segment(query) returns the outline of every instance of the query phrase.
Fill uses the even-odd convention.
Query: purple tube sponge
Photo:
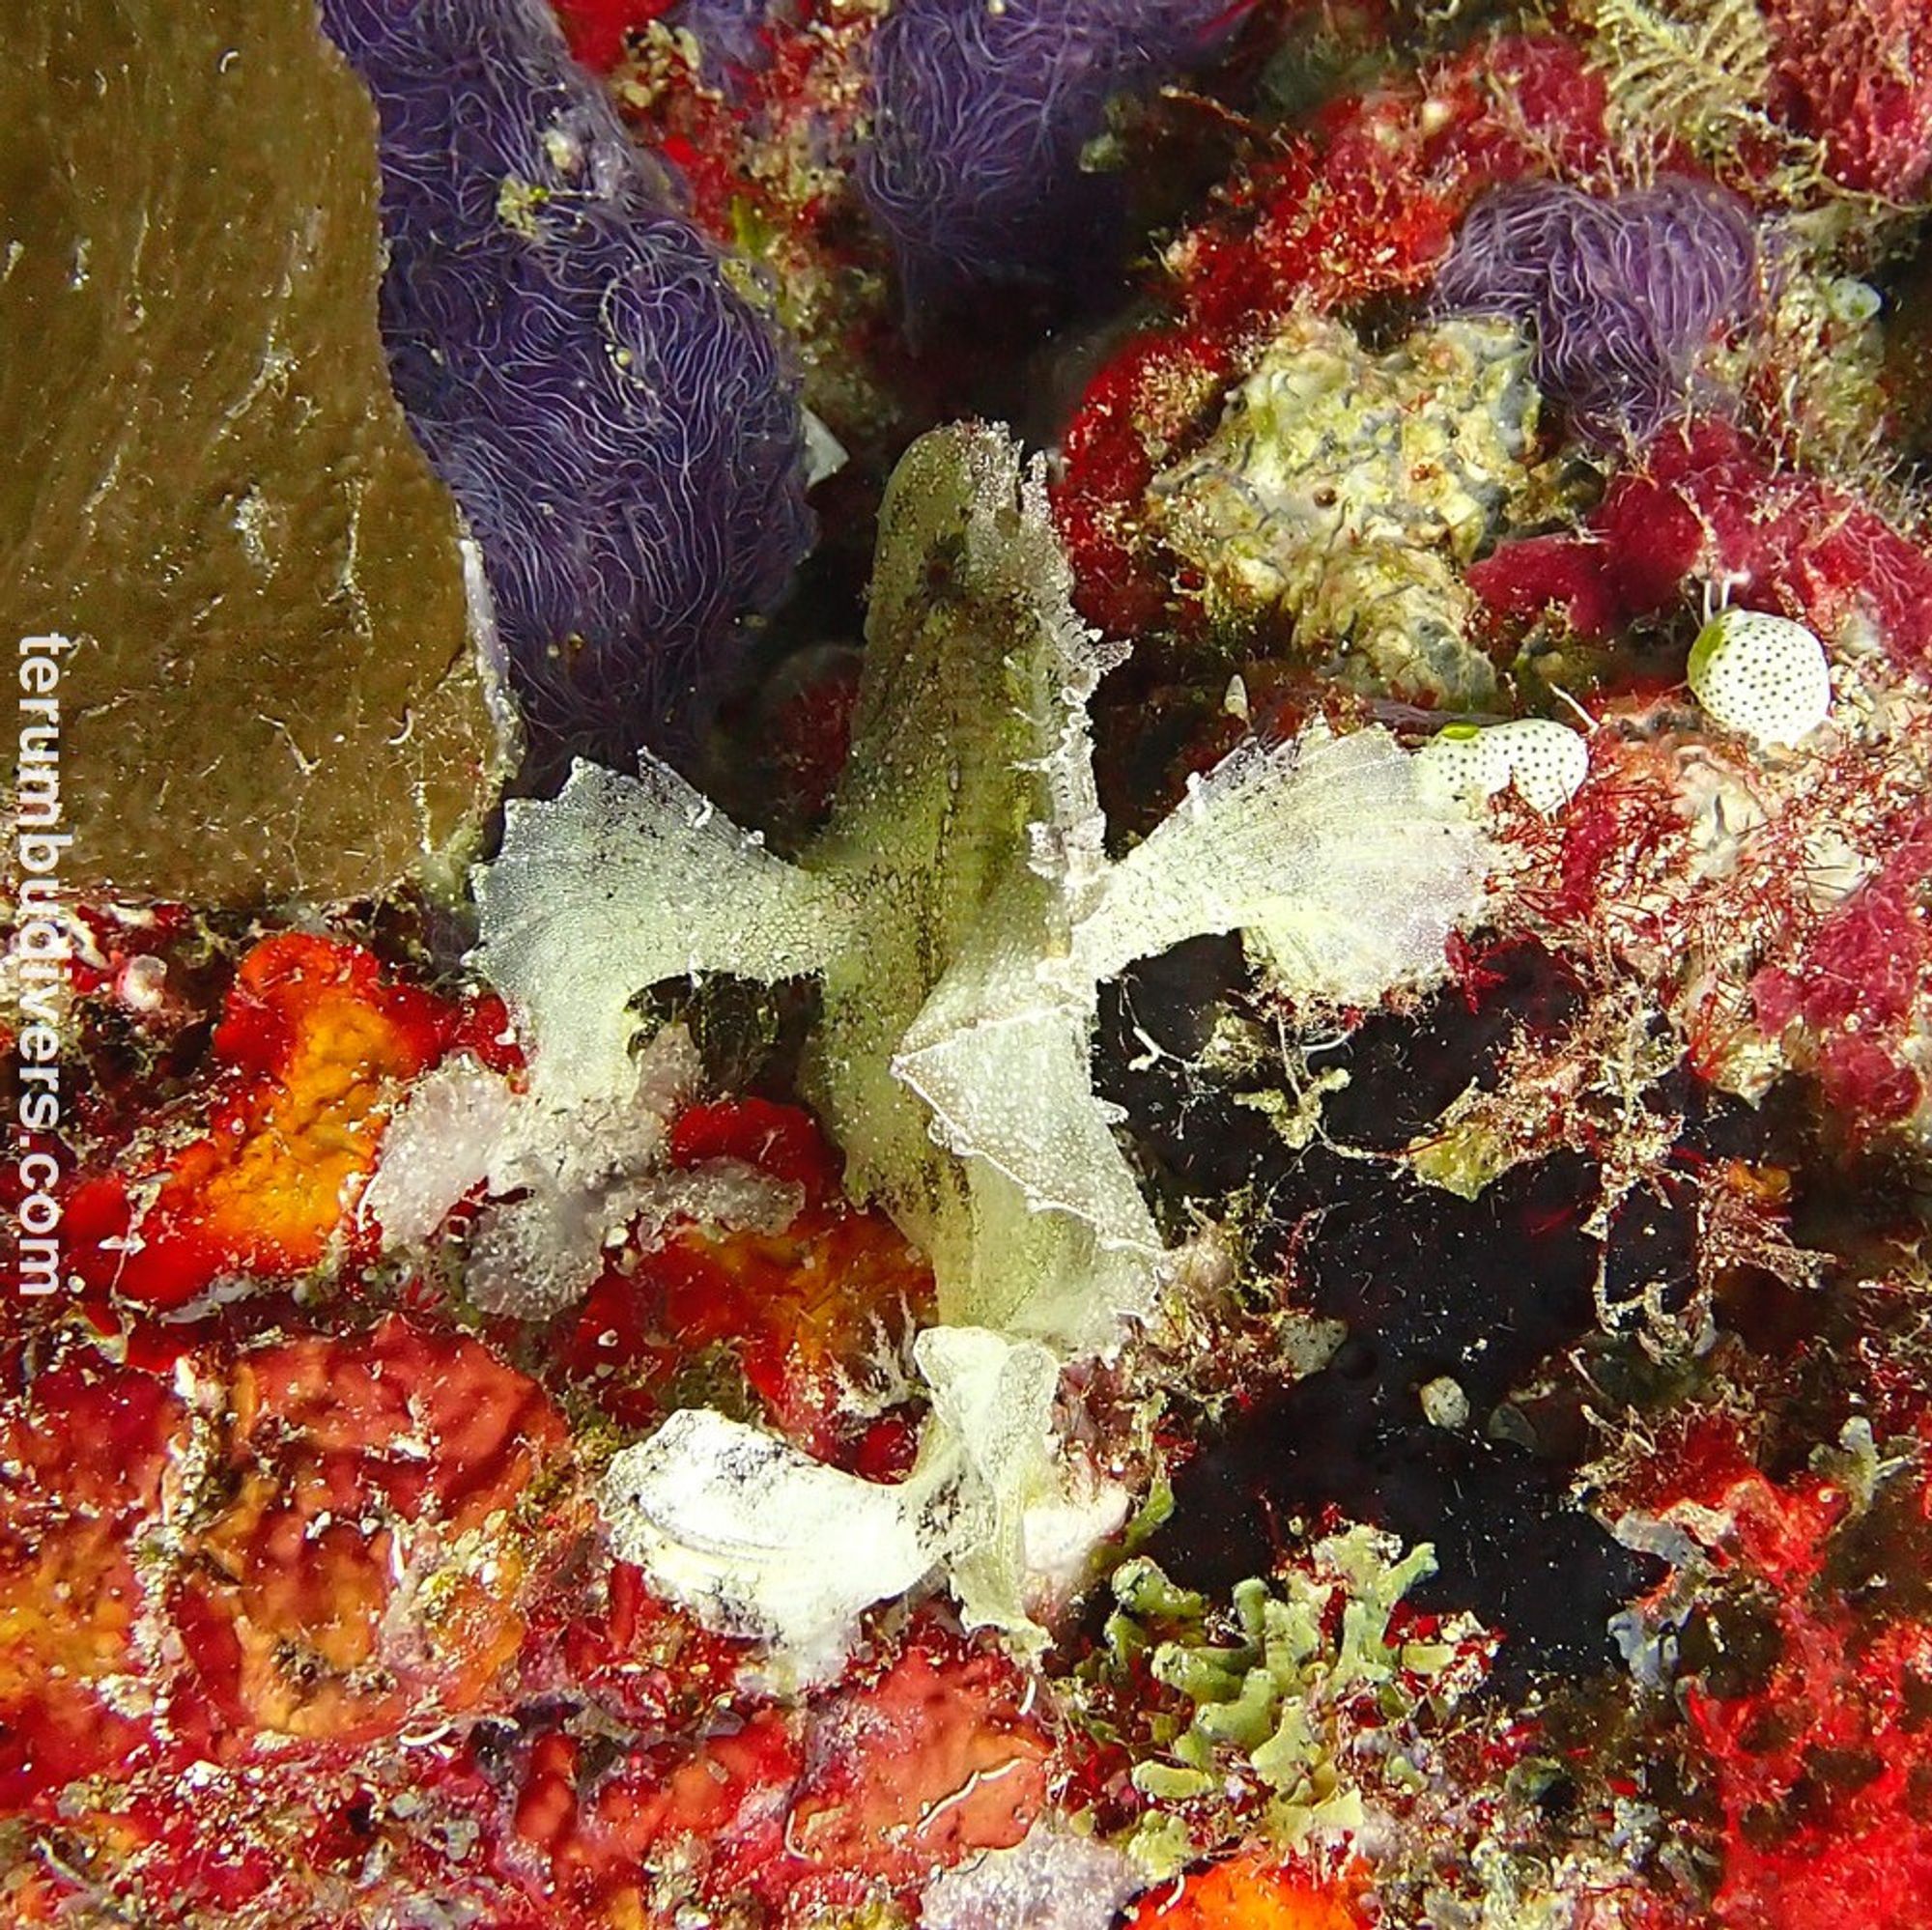
[[[1245,8],[1218,0],[898,0],[873,38],[869,135],[858,164],[859,191],[895,251],[906,309],[917,319],[970,289],[1001,284],[1067,285],[1110,265],[1124,202],[1120,176],[1088,166],[1085,151],[1104,129],[1111,99],[1147,93],[1211,53]]]
[[[386,266],[380,311],[393,383],[416,437],[460,504],[481,548],[511,675],[541,756],[570,747],[617,761],[647,742],[663,748],[686,736],[746,613],[774,602],[809,543],[798,397],[773,327],[727,282],[720,257],[672,203],[668,184],[628,137],[600,88],[570,60],[544,0],[322,0],[322,23],[367,85],[378,108]]]
[[[1759,249],[1750,212],[1737,197],[1711,184],[1674,178],[1606,199],[1550,182],[1518,183],[1488,195],[1468,213],[1435,283],[1435,303],[1444,313],[1505,315],[1534,331],[1536,378],[1546,394],[1565,407],[1577,433],[1600,447],[1647,440],[1687,400],[1695,357],[1719,325],[1744,319],[1756,303]]]

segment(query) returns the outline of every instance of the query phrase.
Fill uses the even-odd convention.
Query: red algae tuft
[[[1621,471],[1580,531],[1508,541],[1466,575],[1496,619],[1521,623],[1553,607],[1578,635],[1605,639],[1635,619],[1673,609],[1694,582],[1723,586],[1735,602],[1798,617],[1825,637],[1858,617],[1870,621],[1894,665],[1923,676],[1932,672],[1932,548],[1853,493],[1820,476],[1783,466],[1758,450],[1732,424],[1706,418],[1657,440],[1641,466]]]
[[[1846,186],[1903,203],[1922,192],[1932,175],[1932,32],[1917,0],[1764,0],[1763,11],[1772,41],[1777,106],[1789,126],[1822,143],[1828,172]]]
[[[564,1322],[557,1346],[555,1377],[628,1427],[645,1427],[663,1418],[697,1370],[707,1378],[736,1378],[771,1426],[816,1456],[842,1461],[853,1455],[892,1454],[886,1437],[902,1433],[890,1415],[854,1411],[853,1392],[878,1377],[914,1325],[931,1317],[931,1271],[885,1215],[852,1206],[839,1187],[840,1158],[807,1112],[753,1098],[689,1107],[671,1124],[670,1162],[679,1169],[726,1158],[805,1189],[805,1205],[781,1232],[735,1231],[685,1221],[640,1253],[620,1250],[584,1301]]]

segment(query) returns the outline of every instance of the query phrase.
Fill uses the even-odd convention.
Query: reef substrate
[[[1800,1930],[1932,1923],[1932,34],[1910,0],[1577,0],[1567,8],[1064,0],[364,0],[236,8],[207,35],[176,9],[37,6],[7,152],[52,191],[5,206],[0,410],[29,464],[6,554],[23,700],[1,1041],[13,1079],[0,1370],[0,1915],[17,1924],[566,1926],[566,1930]],[[84,361],[105,384],[63,411],[41,388]]]

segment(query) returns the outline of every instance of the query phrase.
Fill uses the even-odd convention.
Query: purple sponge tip
[[[1467,215],[1435,283],[1435,302],[1442,312],[1502,314],[1528,327],[1536,338],[1536,375],[1543,391],[1565,407],[1577,433],[1600,446],[1645,442],[1689,399],[1693,361],[1718,326],[1748,316],[1758,295],[1758,246],[1750,211],[1739,198],[1709,183],[1670,177],[1645,188],[1603,199],[1549,181],[1515,184],[1488,195]]]
[[[861,157],[858,184],[870,213],[894,248],[907,312],[916,320],[975,288],[1018,284],[1062,288],[1112,267],[1123,202],[1119,175],[1093,167],[1087,150],[1105,129],[1110,100],[1146,93],[1211,55],[1244,9],[1214,0],[898,0],[872,42],[871,132]]]
[[[386,266],[380,313],[394,386],[418,440],[460,504],[482,551],[511,676],[540,754],[569,748],[619,761],[644,743],[674,749],[691,731],[746,614],[774,603],[810,541],[798,392],[773,326],[727,284],[719,255],[675,205],[667,180],[630,139],[599,86],[572,62],[543,0],[322,0],[322,23],[368,86],[379,113]]]

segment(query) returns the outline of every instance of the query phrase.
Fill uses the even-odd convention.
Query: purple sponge
[[[1108,105],[1115,98],[1145,94],[1211,54],[1245,8],[1223,0],[898,0],[873,38],[869,132],[859,165],[860,193],[895,250],[906,309],[917,320],[972,289],[1007,283],[1065,287],[1111,267],[1123,203],[1120,175],[1091,166],[1088,146],[1105,130]]]
[[[1493,191],[1471,210],[1437,278],[1434,301],[1442,312],[1504,314],[1535,332],[1537,381],[1547,394],[1565,406],[1578,434],[1601,446],[1646,441],[1688,399],[1693,360],[1719,325],[1745,319],[1758,299],[1758,247],[1750,211],[1739,198],[1709,183],[1673,178],[1606,199],[1551,182],[1524,182]]]
[[[322,23],[367,85],[380,114],[383,226],[388,253],[380,311],[394,386],[418,440],[462,507],[483,553],[509,667],[540,755],[570,748],[618,761],[644,743],[672,748],[688,733],[746,614],[775,601],[810,542],[798,395],[772,325],[728,285],[717,254],[673,204],[668,183],[628,137],[600,88],[570,60],[544,0],[322,0]]]

